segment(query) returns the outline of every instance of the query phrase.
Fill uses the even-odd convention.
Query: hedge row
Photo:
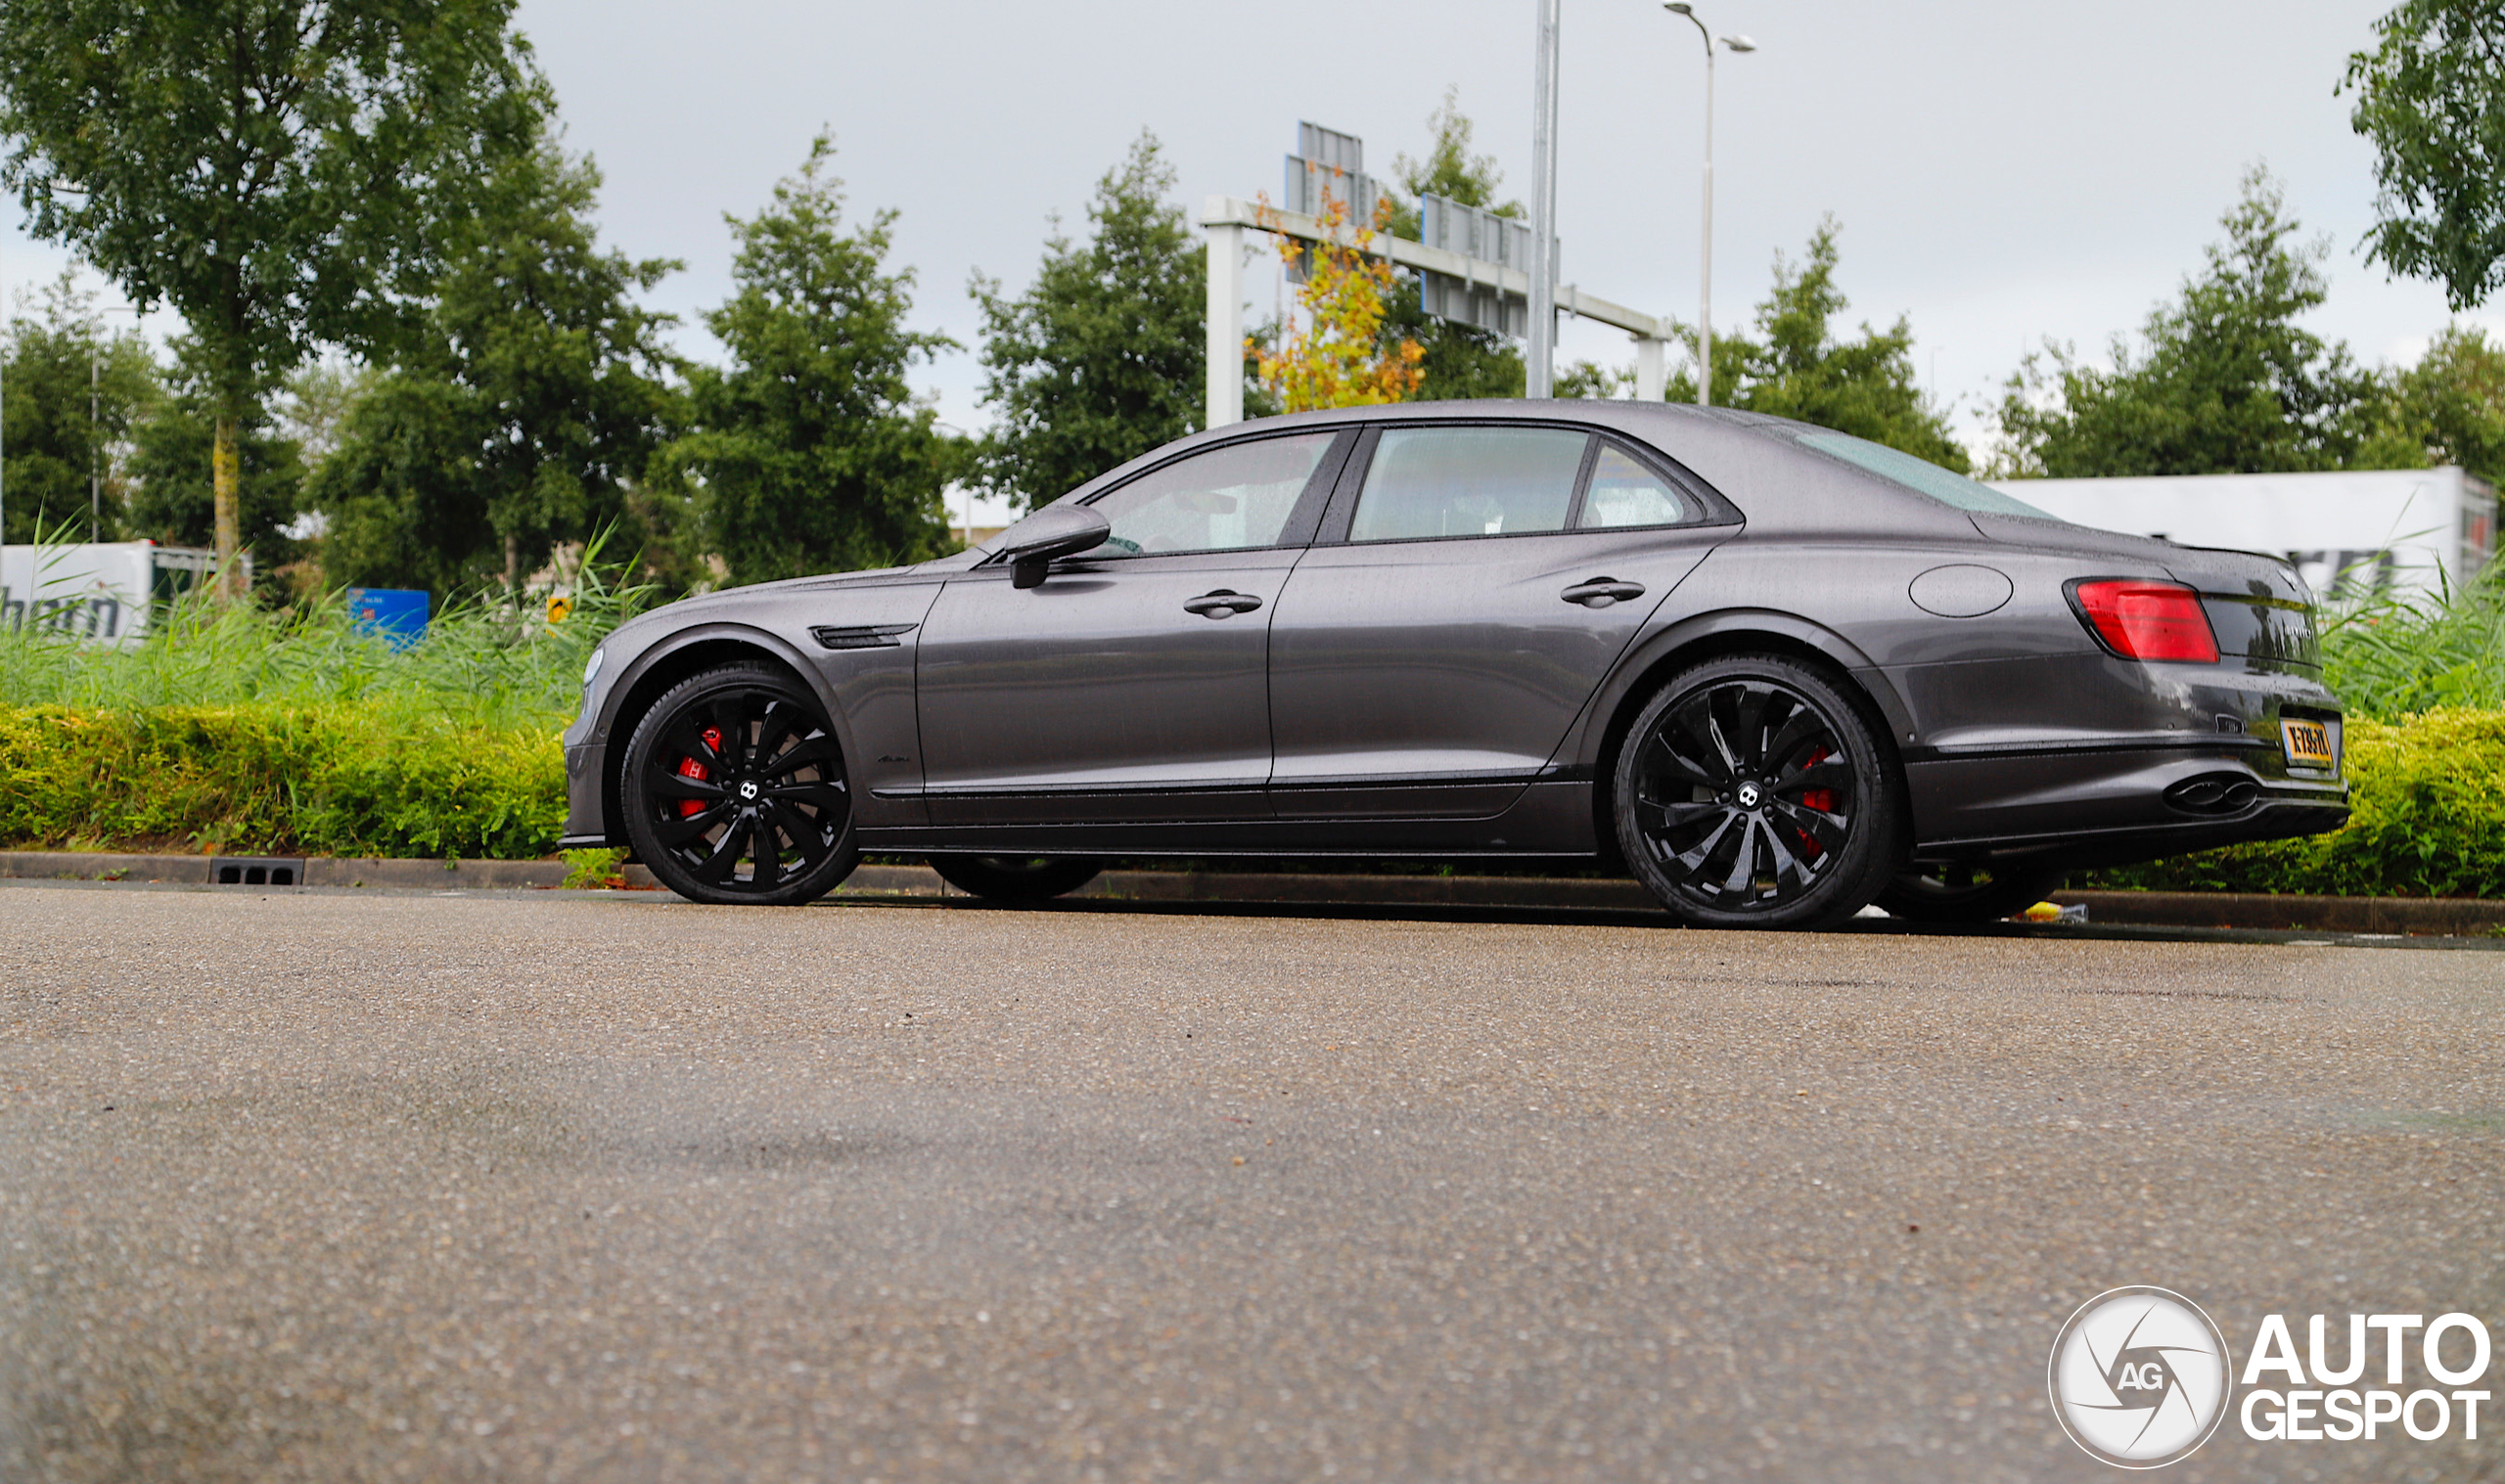
[[[555,726],[501,728],[457,721],[408,698],[351,702],[102,710],[0,707],[0,841],[21,848],[169,848],[233,852],[527,859],[552,853],[564,823],[564,770]],[[2505,710],[2434,709],[2396,725],[2352,718],[2345,742],[2355,810],[2347,827],[2329,835],[2242,846],[2102,874],[2097,884],[2181,889],[2399,896],[2505,897]]]
[[[454,721],[416,700],[383,700],[85,710],[51,707],[0,708],[0,839],[17,848],[144,848],[250,853],[531,859],[553,852],[564,821],[564,766],[556,727],[497,728]]]

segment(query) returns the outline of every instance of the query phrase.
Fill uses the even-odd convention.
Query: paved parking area
[[[2066,1314],[2106,1287],[2160,1283],[2204,1304],[2240,1355],[2265,1316],[2466,1310],[2497,1320],[2505,1283],[2505,954],[2269,943],[1900,935],[1752,936],[1566,919],[837,905],[776,913],[636,899],[195,891],[0,885],[0,1478],[37,1480],[2085,1479],[2113,1475],[2066,1441],[2045,1403],[2045,1356]],[[2252,1443],[2232,1421],[2167,1480],[2493,1478],[2505,1473],[2505,1418],[2475,1442]]]

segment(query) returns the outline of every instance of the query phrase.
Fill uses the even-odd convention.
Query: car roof
[[[1799,445],[1799,434],[1825,430],[1798,421],[1728,408],[1619,400],[1509,398],[1400,403],[1289,414],[1233,424],[1168,443],[1086,482],[1054,504],[1087,499],[1136,472],[1190,451],[1246,437],[1292,433],[1299,429],[1460,421],[1562,423],[1608,430],[1649,446],[1685,467],[1728,498],[1746,516],[1752,534],[1868,539],[1904,536],[1981,541],[1981,532],[1961,512],[1856,466]]]

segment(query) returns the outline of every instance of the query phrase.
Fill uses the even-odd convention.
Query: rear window
[[[1797,442],[1863,469],[1900,486],[1962,511],[2050,519],[2058,517],[1996,490],[1915,456],[1860,437],[1830,431],[1798,434]]]

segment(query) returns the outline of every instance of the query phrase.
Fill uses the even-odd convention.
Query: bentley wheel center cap
[[[1761,792],[1758,786],[1753,782],[1741,784],[1737,791],[1737,798],[1740,805],[1745,808],[1756,808],[1761,801]]]
[[[753,781],[745,781],[739,787],[740,797],[745,801],[754,801],[759,795],[759,786]]]

